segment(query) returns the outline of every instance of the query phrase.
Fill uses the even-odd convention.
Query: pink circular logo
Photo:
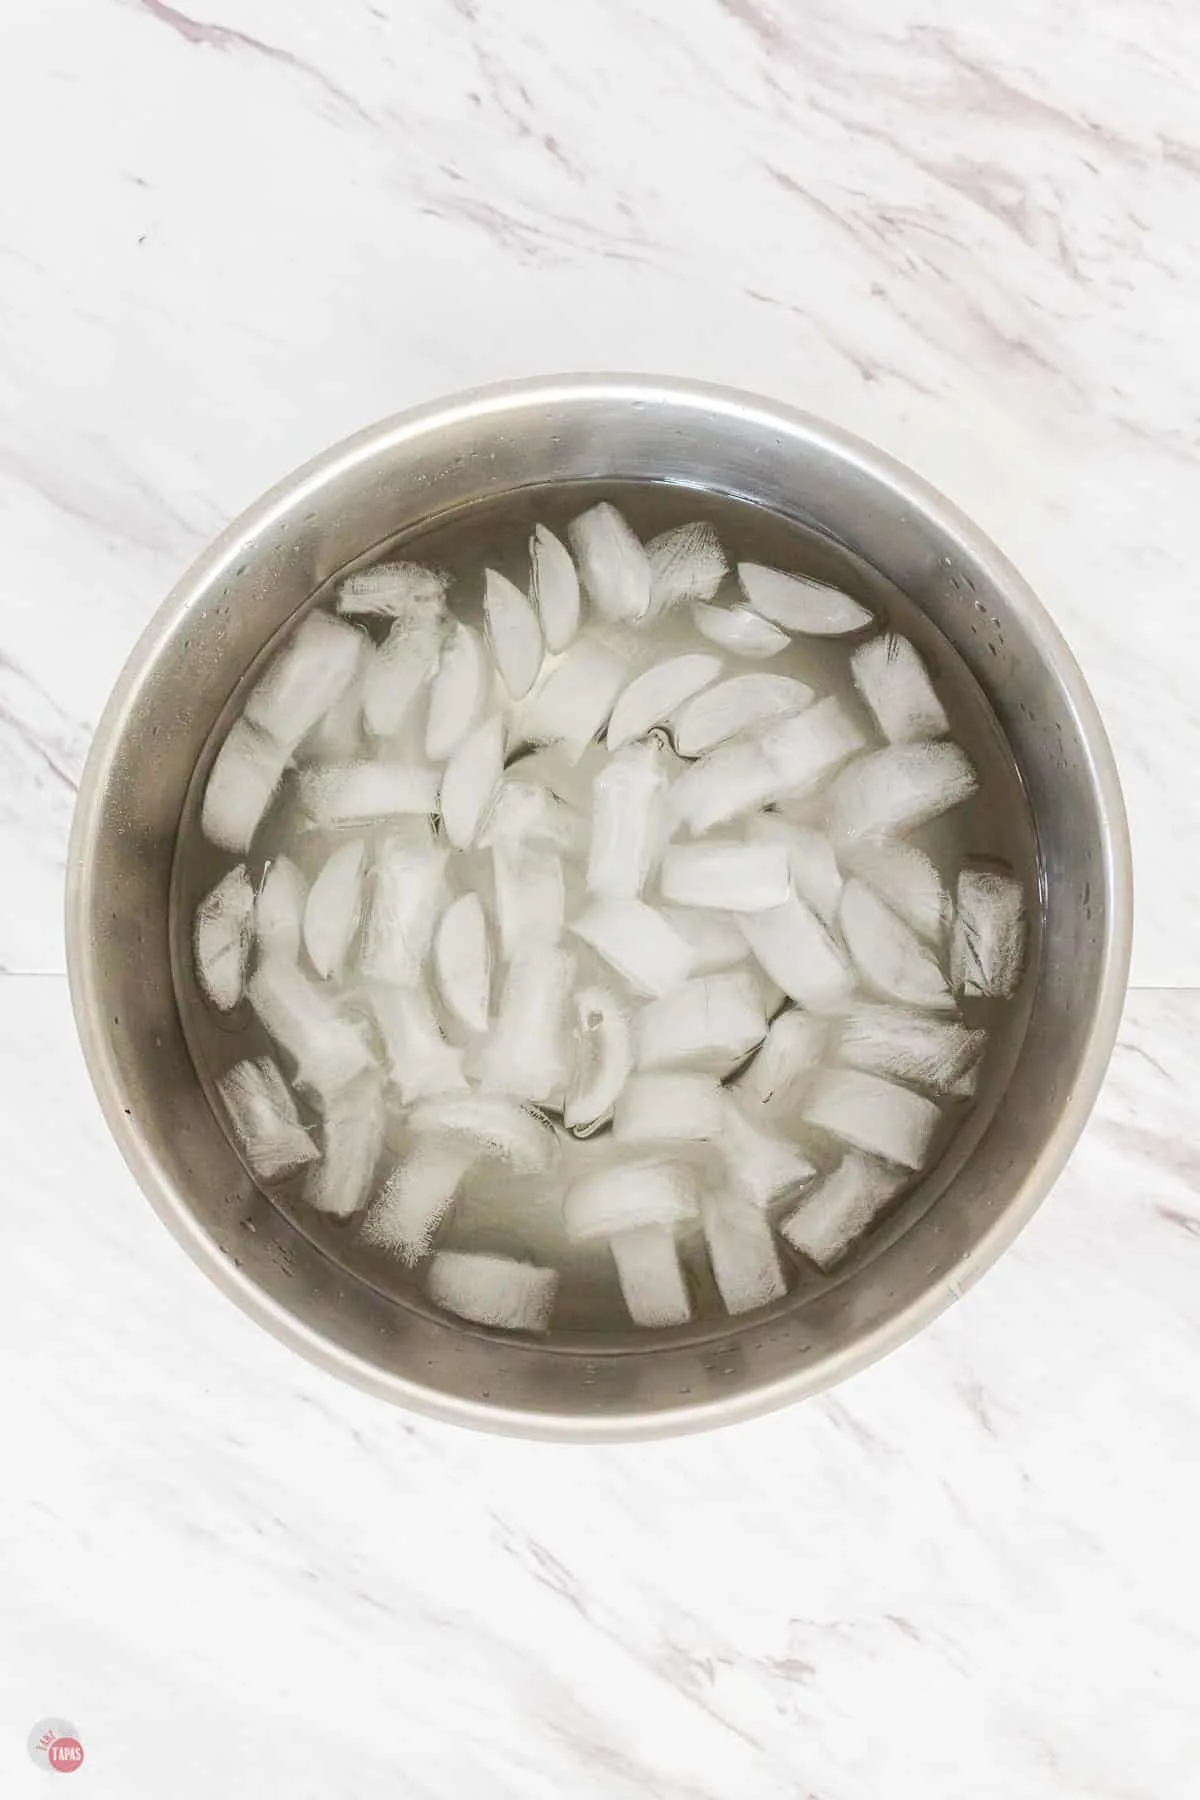
[[[38,1722],[29,1733],[28,1747],[31,1758],[43,1770],[70,1774],[82,1766],[85,1756],[81,1740],[75,1727],[69,1721],[59,1718],[47,1718]]]
[[[83,1747],[77,1738],[70,1736],[55,1739],[48,1748],[48,1755],[51,1768],[58,1772],[72,1772],[83,1764],[84,1756]]]

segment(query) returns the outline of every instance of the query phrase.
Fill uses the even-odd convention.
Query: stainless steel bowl
[[[823,422],[741,393],[674,381],[609,376],[547,379],[478,391],[380,423],[326,453],[272,491],[226,531],[173,591],[136,646],[100,723],[85,772],[70,845],[67,928],[72,999],[90,1073],[115,1139],[155,1209],[213,1281],[277,1336],[325,1367],[387,1398],[451,1421],[531,1436],[585,1440],[651,1437],[729,1422],[816,1393],[904,1341],[967,1289],[1009,1243],[1056,1179],[1091,1109],[1114,1042],[1126,981],[1131,923],[1131,865],[1122,799],[1106,735],[1074,660],[1034,595],[1000,553],[947,501],[891,458]],[[187,1052],[173,989],[168,941],[168,883],[184,792],[207,737],[247,667],[284,621],[329,577],[401,528],[514,487],[587,478],[641,479],[722,491],[820,525],[917,600],[981,683],[1012,748],[1034,813],[1044,888],[1043,950],[1030,1022],[1012,1079],[991,1124],[934,1205],[903,1235],[818,1298],[669,1346],[633,1336],[600,1353],[493,1339],[387,1299],[328,1260],[255,1189],[209,1108]]]

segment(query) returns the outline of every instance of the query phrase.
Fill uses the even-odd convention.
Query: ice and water
[[[257,1179],[327,1254],[388,1292],[483,1324],[587,1337],[695,1323],[817,1291],[914,1219],[987,1121],[1019,1047],[1037,955],[1035,853],[1028,809],[1000,733],[968,672],[911,602],[816,532],[740,503],[674,489],[584,485],[509,495],[386,545],[331,587],[247,677],[193,782],[175,861],[172,930],[182,1015],[198,1071]]]

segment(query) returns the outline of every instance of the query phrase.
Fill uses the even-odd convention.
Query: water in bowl
[[[1013,992],[995,998],[960,990],[939,1017],[987,1035],[982,1057],[965,1079],[929,1081],[925,1069],[902,1085],[938,1107],[938,1122],[917,1170],[892,1165],[886,1203],[843,1253],[813,1261],[779,1228],[855,1148],[821,1105],[809,1119],[812,1082],[856,1064],[879,1068],[870,1012],[846,1025],[848,1007],[894,1004],[871,954],[869,976],[856,975],[853,993],[817,1006],[822,1051],[815,1071],[796,1078],[787,1104],[763,1103],[753,1068],[757,1047],[699,1058],[700,1072],[756,1129],[800,1151],[815,1172],[759,1204],[744,1244],[734,1221],[732,1245],[719,1242],[752,1157],[729,1129],[693,1142],[616,1141],[610,1114],[574,1133],[565,1129],[563,1092],[539,1093],[537,1108],[561,1144],[554,1169],[530,1176],[487,1156],[465,1168],[454,1200],[434,1234],[432,1251],[482,1253],[559,1270],[550,1326],[552,1340],[584,1347],[630,1334],[630,1317],[609,1238],[573,1241],[564,1226],[563,1199],[596,1173],[633,1158],[682,1170],[697,1211],[669,1227],[691,1318],[674,1332],[709,1332],[753,1298],[765,1230],[779,1280],[767,1276],[768,1305],[801,1304],[875,1256],[933,1204],[984,1129],[1004,1090],[1024,1033],[1038,963],[1038,864],[1031,815],[1013,759],[981,690],[964,664],[912,600],[814,527],[727,497],[670,486],[589,484],[526,489],[467,507],[375,547],[356,571],[400,558],[448,574],[447,604],[460,621],[481,630],[485,568],[529,590],[531,531],[540,524],[568,543],[570,522],[598,502],[614,503],[642,542],[698,519],[713,527],[729,560],[792,572],[835,587],[869,610],[872,623],[839,636],[794,635],[770,657],[738,655],[710,636],[712,616],[678,604],[649,627],[597,624],[584,597],[584,626],[628,654],[625,683],[669,657],[719,657],[722,679],[767,673],[801,681],[819,697],[837,695],[872,753],[887,742],[855,689],[850,658],[882,633],[897,632],[916,649],[978,783],[970,797],[894,839],[926,852],[952,899],[960,871],[1014,876],[1029,904],[1022,972]],[[414,823],[380,819],[359,827],[315,828],[302,803],[304,768],[353,753],[423,763],[429,689],[423,685],[393,740],[370,739],[354,716],[319,726],[301,741],[244,857],[207,841],[199,820],[215,752],[294,624],[270,644],[234,695],[188,790],[172,873],[172,944],[180,1014],[197,1071],[219,1117],[227,1117],[217,1085],[241,1060],[274,1053],[314,1145],[321,1146],[324,1102],[271,1040],[245,998],[223,1012],[209,1003],[197,982],[192,943],[197,909],[216,883],[243,859],[253,891],[283,855],[311,885],[335,848],[362,839],[367,910],[381,843]],[[315,1210],[304,1198],[313,1163],[266,1188],[275,1204],[335,1262],[403,1303],[430,1310],[430,1256],[410,1264],[374,1240],[369,1223],[392,1168],[413,1155],[412,1107],[385,1083],[383,1143],[360,1206],[345,1220]],[[651,1001],[571,929],[590,903],[585,888],[592,780],[610,763],[602,732],[577,760],[525,742],[526,700],[507,707],[506,780],[548,784],[579,817],[581,838],[566,854],[566,914],[560,945],[575,959],[576,987],[605,987],[634,1016]],[[739,814],[691,838],[685,822],[669,833],[674,846],[728,839],[768,841],[790,821],[827,835],[839,790],[837,771],[799,798],[767,802],[765,827]],[[483,895],[494,957],[488,1012],[494,1029],[506,968],[496,940],[495,852],[476,843],[449,859],[453,892]],[[379,1067],[386,1053],[362,971],[360,930],[336,979],[324,984],[341,1011],[360,1027]],[[487,1067],[486,1041],[449,1015],[426,962],[419,973],[441,1030],[472,1072]],[[888,895],[888,850],[844,841],[835,843],[839,874]],[[797,1009],[751,953],[733,965],[756,984],[765,1020]],[[677,711],[640,741],[654,743],[670,790],[690,764],[676,754]],[[921,940],[944,976],[950,976],[950,933],[945,929]],[[354,622],[379,646],[393,621],[365,614]],[[660,844],[642,895],[662,907]],[[712,598],[723,609],[744,601],[732,572]],[[335,613],[344,570],[310,604]],[[843,958],[846,918],[831,912],[827,932]],[[570,1086],[573,1049],[568,1011],[563,1064]],[[669,1052],[661,1072],[695,1073],[696,1059],[673,1064]],[[507,702],[502,684],[493,680],[488,705]],[[299,965],[315,983],[317,975],[301,948]],[[779,721],[767,721],[734,742],[756,737]],[[539,683],[560,659],[547,655]],[[635,1256],[626,1283],[641,1280]],[[503,1082],[492,1054],[489,1080]]]

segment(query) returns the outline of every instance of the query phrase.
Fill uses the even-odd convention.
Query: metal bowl
[[[1121,794],[1105,732],[1075,662],[1039,602],[1005,558],[952,505],[891,458],[825,423],[755,397],[686,382],[610,376],[535,380],[472,393],[383,422],[330,450],[267,495],[222,535],[175,588],[136,646],[99,725],[82,784],[70,846],[67,930],[72,1001],[91,1076],[117,1144],[158,1213],[212,1280],[286,1344],[379,1395],[447,1420],[530,1436],[584,1440],[652,1437],[729,1422],[815,1393],[902,1343],[969,1287],[1010,1242],[1055,1181],[1091,1109],[1114,1043],[1127,975],[1131,919],[1130,853]],[[668,1344],[631,1335],[598,1352],[494,1338],[387,1298],[324,1256],[255,1188],[211,1111],[189,1057],[177,1008],[168,942],[168,888],[184,793],[210,732],[247,667],[285,620],[340,569],[404,527],[516,487],[594,478],[667,482],[727,493],[821,527],[912,596],[971,669],[1009,740],[1034,814],[1043,889],[1042,953],[1030,1020],[1010,1083],[987,1128],[934,1204],[910,1228],[818,1297]]]

